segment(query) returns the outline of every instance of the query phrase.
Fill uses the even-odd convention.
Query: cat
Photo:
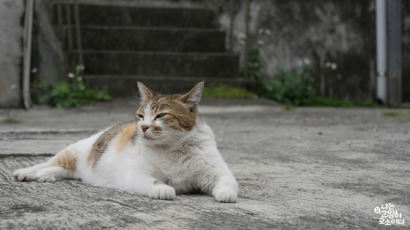
[[[48,182],[66,178],[76,178],[92,185],[118,189],[141,195],[164,200],[174,200],[177,194],[194,192],[198,191],[211,195],[219,202],[237,202],[238,184],[218,151],[213,132],[209,126],[199,118],[198,107],[204,86],[204,81],[199,83],[187,93],[182,95],[160,95],[151,90],[142,83],[138,81],[138,87],[140,94],[140,105],[137,110],[135,120],[117,124],[66,147],[46,162],[30,167],[17,170],[12,174],[17,181],[25,181],[36,180],[40,182]]]

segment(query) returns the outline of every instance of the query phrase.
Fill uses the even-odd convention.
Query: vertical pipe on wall
[[[387,79],[386,75],[387,69],[387,63],[386,59],[387,51],[386,44],[387,46],[386,22],[386,0],[376,0],[376,25],[377,33],[376,31],[377,37],[377,75],[378,73],[377,80],[377,99],[381,101],[384,105],[387,103]]]
[[[23,100],[24,106],[27,110],[31,107],[30,86],[30,79],[31,57],[31,48],[32,32],[33,16],[33,12],[34,0],[26,0],[25,14],[24,33],[24,48],[23,75]]]

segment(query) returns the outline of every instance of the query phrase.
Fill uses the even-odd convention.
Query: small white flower
[[[257,44],[260,46],[263,46],[264,45],[264,41],[262,40],[258,40]]]
[[[237,36],[238,40],[238,42],[240,45],[244,45],[246,41],[246,37],[245,34],[241,33],[240,32]]]
[[[326,68],[331,68],[329,69],[336,70],[338,68],[337,64],[332,62],[326,62],[325,65]]]
[[[36,68],[34,68],[30,71],[34,74],[38,72],[38,69]]]
[[[76,68],[77,71],[84,71],[85,67],[82,65],[77,65]]]
[[[240,33],[237,35],[238,39],[242,40],[246,39],[246,35],[244,33]]]
[[[75,75],[72,73],[68,73],[68,78],[74,78]]]
[[[308,58],[304,58],[303,61],[304,64],[309,65],[311,64],[311,62]]]
[[[262,28],[258,30],[258,33],[261,35],[265,35],[270,36],[271,34],[271,30]]]

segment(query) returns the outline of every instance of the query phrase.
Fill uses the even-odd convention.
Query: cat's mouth
[[[151,140],[155,140],[159,138],[159,136],[146,133],[144,133],[143,136],[144,139]]]
[[[144,132],[143,137],[146,139],[152,139],[154,138],[150,136],[145,133]]]

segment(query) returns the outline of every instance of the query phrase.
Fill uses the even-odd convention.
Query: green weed
[[[22,123],[22,121],[17,119],[11,118],[5,118],[3,121],[3,123],[10,124],[18,124]]]
[[[203,95],[206,98],[223,98],[232,99],[236,98],[241,99],[252,98],[253,94],[245,89],[241,88],[224,85],[211,85],[204,88]]]
[[[110,95],[105,90],[87,89],[85,85],[84,80],[82,76],[84,67],[77,66],[75,73],[69,73],[69,80],[63,80],[58,82],[55,87],[52,86],[42,80],[38,79],[33,83],[34,98],[34,102],[41,104],[47,104],[54,107],[62,108],[77,107],[83,105],[88,104],[95,101],[107,101],[111,99]]]

